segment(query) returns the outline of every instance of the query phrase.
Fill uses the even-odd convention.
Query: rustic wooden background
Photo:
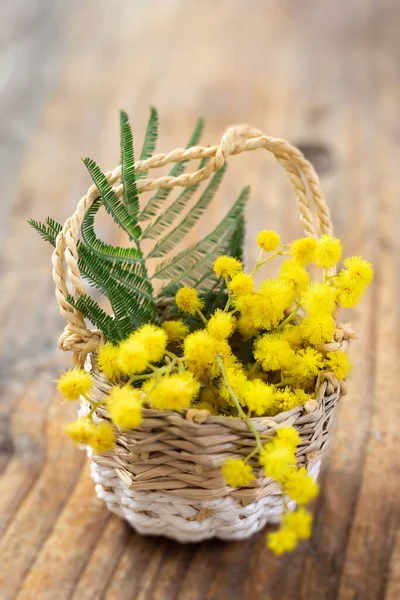
[[[0,471],[0,599],[172,599],[359,600],[400,598],[399,467],[397,378],[399,366],[400,59],[400,8],[397,0],[298,1],[282,0],[185,0],[84,0],[15,0],[1,6],[1,151],[0,250],[1,254],[0,333],[1,370]],[[28,218],[44,219],[49,214],[61,220],[70,215],[90,181],[79,158],[89,154],[107,170],[118,162],[118,108],[129,111],[139,143],[142,137],[150,103],[159,108],[161,116],[160,152],[184,144],[198,114],[207,117],[206,143],[216,143],[226,126],[242,120],[300,145],[319,169],[336,228],[348,253],[360,253],[375,264],[376,281],[352,319],[360,339],[351,348],[355,367],[348,396],[341,402],[339,419],[324,471],[313,539],[287,558],[275,559],[264,549],[264,533],[242,543],[209,542],[190,546],[138,536],[111,514],[95,499],[85,456],[66,439],[62,429],[75,407],[62,405],[52,381],[70,358],[58,351],[56,340],[63,324],[56,305],[50,271],[50,249],[25,225]],[[291,190],[275,161],[262,153],[232,159],[226,184],[201,231],[222,214],[242,185],[251,182],[253,191],[249,210],[248,243],[260,227],[278,228],[287,240],[300,233]]]

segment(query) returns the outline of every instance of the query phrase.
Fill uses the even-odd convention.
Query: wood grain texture
[[[400,86],[400,12],[397,0],[351,0],[347,2],[278,0],[235,1],[127,0],[64,2],[18,0],[3,11],[0,33],[5,65],[0,101],[3,197],[0,202],[1,277],[0,314],[0,598],[24,600],[126,600],[219,600],[223,599],[302,600],[395,600],[400,597],[399,500],[400,481],[397,376],[399,368],[400,225],[399,126]],[[42,219],[49,214],[61,220],[69,216],[90,182],[78,158],[89,154],[108,170],[118,162],[118,109],[124,107],[131,116],[138,142],[142,139],[149,104],[159,107],[161,118],[160,152],[184,144],[198,114],[207,118],[206,143],[214,143],[229,124],[244,121],[301,146],[319,168],[335,226],[348,254],[361,254],[375,264],[376,280],[352,318],[359,337],[351,349],[355,367],[348,396],[344,399],[322,478],[322,492],[315,506],[315,535],[292,555],[278,560],[265,551],[264,534],[239,543],[211,542],[182,546],[167,540],[139,537],[96,500],[84,455],[67,441],[62,426],[73,416],[74,406],[61,404],[52,382],[58,370],[68,365],[68,357],[57,350],[56,339],[63,326],[56,304],[50,270],[50,251],[24,223],[30,217]],[[261,226],[278,229],[287,240],[301,233],[289,184],[274,161],[262,153],[231,159],[226,181],[216,203],[192,234],[194,239],[219,218],[245,184],[253,184],[248,216],[248,261],[256,257],[250,242]]]

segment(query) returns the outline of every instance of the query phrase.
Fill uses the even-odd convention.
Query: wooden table
[[[119,0],[97,1],[19,0],[2,9],[1,172],[0,230],[1,276],[0,315],[1,319],[0,524],[0,599],[128,599],[290,599],[393,600],[400,598],[399,469],[397,376],[399,371],[400,70],[400,12],[397,0],[247,1]],[[62,404],[52,381],[70,359],[57,349],[57,337],[64,326],[54,298],[49,249],[25,223],[30,216],[42,220],[49,214],[61,221],[71,214],[90,181],[79,158],[89,154],[106,170],[118,163],[118,108],[129,111],[138,142],[142,139],[149,104],[159,107],[161,118],[160,152],[184,144],[198,114],[207,118],[206,143],[215,143],[229,124],[246,121],[272,135],[285,137],[302,147],[320,171],[336,228],[348,254],[361,254],[375,264],[376,277],[360,308],[351,316],[359,337],[350,351],[355,367],[347,395],[341,403],[339,419],[322,478],[322,492],[315,506],[315,536],[292,555],[277,560],[264,548],[264,533],[242,543],[212,542],[183,546],[164,539],[141,538],[96,500],[85,456],[67,440],[62,427],[73,415],[75,406]],[[195,232],[196,237],[221,215],[244,183],[253,184],[248,217],[248,259],[254,260],[252,240],[260,227],[277,228],[287,241],[301,234],[291,190],[279,167],[263,153],[231,158],[230,174],[213,210]]]

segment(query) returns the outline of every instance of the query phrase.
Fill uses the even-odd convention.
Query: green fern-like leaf
[[[137,328],[141,323],[141,318],[151,321],[156,320],[156,309],[153,297],[153,291],[141,261],[136,260],[131,263],[123,260],[114,263],[111,256],[110,260],[104,259],[101,252],[94,254],[86,247],[78,241],[78,266],[82,275],[87,279],[92,286],[108,297],[114,310],[114,302],[117,297],[119,303],[126,302],[130,308],[132,314],[130,321],[131,325],[129,331],[133,329],[132,322]],[[45,228],[46,234],[46,240],[51,242],[54,247],[56,235],[61,231],[62,225],[51,219],[47,219],[48,224],[35,223],[34,227],[40,232]]]
[[[244,258],[243,253],[245,234],[245,220],[243,214],[238,220],[237,225],[232,237],[231,246],[229,251],[229,255],[234,257],[243,262]]]
[[[97,198],[86,214],[83,221],[81,230],[84,243],[96,254],[102,258],[106,258],[112,261],[118,261],[137,262],[142,260],[142,252],[136,248],[125,248],[105,243],[97,237],[94,228],[94,223],[95,217],[102,204],[101,200]]]
[[[157,243],[147,256],[147,258],[151,258],[162,257],[170,251],[181,241],[202,215],[212,200],[221,182],[226,170],[226,162],[223,167],[218,171],[214,175],[204,192],[196,203],[188,213],[177,226],[159,241]],[[199,184],[194,184],[193,188]]]
[[[140,213],[138,218],[139,222],[148,220],[155,216],[161,206],[167,199],[172,189],[159,189],[149,201]],[[201,137],[204,127],[204,119],[199,119],[196,124],[194,131],[186,147],[187,148],[197,145]],[[182,162],[175,163],[168,175],[172,177],[178,177],[184,170],[188,161],[180,161]]]
[[[104,311],[93,299],[86,295],[80,297],[76,301],[73,296],[69,295],[67,298],[68,302],[77,310],[78,310],[98,328],[103,332],[109,341],[113,342],[117,342],[122,339],[122,338],[118,331],[113,318]]]
[[[143,233],[143,239],[155,239],[159,237],[167,227],[173,223],[173,222],[179,215],[188,203],[200,185],[200,181],[188,187],[181,192],[176,200],[162,213],[158,216],[156,220],[145,229]],[[201,169],[208,161],[208,159],[203,159],[200,164]]]
[[[28,222],[39,234],[44,240],[50,242],[55,247],[57,234],[59,233],[55,233],[54,229],[46,223],[37,222],[31,218]]]
[[[112,187],[108,182],[105,176],[97,165],[93,160],[86,158],[83,162],[87,168],[98,190],[101,199],[107,211],[119,226],[126,231],[131,240],[136,240],[140,232],[135,220],[132,220],[131,216],[125,206],[116,195]]]
[[[95,162],[89,159],[84,161],[100,194],[85,216],[81,229],[82,239],[77,241],[79,271],[90,285],[109,299],[113,313],[113,317],[104,311],[97,302],[87,295],[81,297],[77,300],[69,296],[68,301],[98,328],[102,330],[107,339],[115,343],[127,337],[131,331],[146,323],[156,323],[170,313],[176,313],[177,307],[173,300],[177,289],[183,285],[195,286],[206,302],[205,310],[207,314],[226,303],[226,292],[223,281],[217,279],[212,269],[215,258],[222,253],[242,258],[244,227],[243,211],[248,197],[248,188],[244,190],[224,219],[214,230],[202,240],[158,265],[152,278],[148,276],[147,258],[158,258],[173,250],[207,209],[221,181],[225,169],[216,172],[198,199],[170,232],[165,231],[182,213],[198,188],[199,182],[186,189],[164,210],[162,206],[171,190],[159,190],[140,213],[136,181],[139,175],[135,172],[132,134],[126,113],[121,112],[120,118],[121,134],[121,176],[124,198],[120,200]],[[95,233],[95,218],[103,203],[106,210],[134,243],[136,247],[123,247],[106,244]],[[154,153],[158,131],[158,114],[152,108],[140,159],[145,160]],[[45,224],[31,220],[30,225],[47,241],[55,247],[57,238],[63,226],[53,219],[47,218]],[[145,237],[157,241],[145,260],[140,248],[140,243]],[[203,121],[199,120],[188,144],[190,148],[198,143],[203,127]],[[177,176],[184,171],[186,160],[174,165],[170,175]],[[162,281],[164,286],[156,298],[151,284],[153,279]],[[142,232],[137,220],[147,221],[154,217],[154,221]],[[196,317],[190,321],[194,327],[201,326]],[[200,161],[200,168],[204,168],[208,159]]]
[[[136,183],[135,162],[134,158],[133,137],[127,114],[123,110],[120,113],[120,124],[121,178],[123,185],[123,197],[124,203],[130,217],[129,224],[133,229],[131,235],[134,240],[141,234],[140,228],[137,224],[137,218],[139,210],[139,201]],[[114,205],[119,213],[123,212],[113,198]],[[118,219],[123,219],[123,215],[117,213]]]
[[[212,264],[218,255],[226,253],[231,244],[233,234],[243,213],[244,208],[249,195],[249,187],[244,189],[235,203],[222,221],[209,235],[186,250],[181,252],[172,258],[165,260],[157,266],[154,275],[154,279],[170,280],[170,283],[165,286],[159,294],[162,295],[183,285],[195,286],[204,282],[208,273],[210,273]]]
[[[157,140],[158,138],[158,122],[159,124],[158,113],[154,107],[150,107],[150,115],[147,127],[144,141],[140,157],[140,160],[146,160],[154,154]],[[140,172],[137,173],[137,178],[143,178],[147,176],[148,170]]]

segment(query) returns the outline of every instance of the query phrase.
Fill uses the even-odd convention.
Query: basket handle
[[[212,173],[220,169],[228,156],[262,148],[271,152],[286,171],[296,193],[300,219],[306,234],[314,238],[318,237],[308,197],[308,192],[316,208],[316,215],[320,233],[332,235],[333,231],[329,210],[322,192],[319,179],[311,163],[307,161],[301,152],[284,140],[267,136],[261,131],[246,125],[229,127],[222,137],[219,145],[209,147],[195,146],[188,149],[178,148],[166,154],[157,154],[144,161],[137,161],[134,166],[137,172],[166,165],[172,163],[209,157],[209,161],[205,167],[192,173],[182,174],[177,177],[165,176],[154,179],[141,179],[137,181],[137,188],[140,192],[158,189],[169,189],[177,186],[186,187],[210,177]],[[81,226],[86,213],[98,197],[98,190],[93,184],[79,202],[76,211],[65,223],[62,230],[58,236],[52,258],[56,297],[62,314],[67,321],[67,325],[59,340],[60,349],[74,352],[74,362],[81,364],[87,354],[93,351],[102,340],[102,333],[97,330],[91,330],[87,328],[82,314],[74,309],[68,301],[67,277],[69,279],[74,297],[78,298],[86,293],[78,265],[77,243]],[[111,185],[117,184],[121,175],[121,167],[117,166],[113,171],[106,173],[107,179]],[[122,183],[113,188],[119,197],[123,194]]]

